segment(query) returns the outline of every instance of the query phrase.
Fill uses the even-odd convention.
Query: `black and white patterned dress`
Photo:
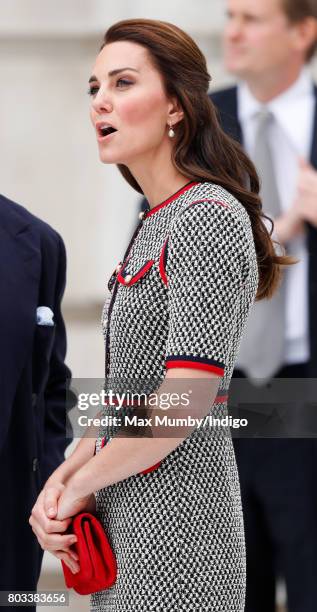
[[[250,220],[244,206],[226,190],[212,183],[189,183],[167,200],[146,212],[135,231],[125,255],[110,282],[111,300],[103,315],[103,326],[106,343],[106,384],[123,388],[127,381],[141,381],[147,392],[162,382],[167,369],[173,367],[193,367],[218,373],[221,377],[218,395],[208,414],[222,417],[227,414],[228,389],[241,337],[258,285],[258,268]],[[135,475],[97,492],[97,512],[104,525],[117,559],[118,575],[115,586],[92,595],[92,610],[100,612],[242,612],[244,608],[245,584],[245,547],[239,481],[230,431],[210,427],[208,433],[197,428],[152,471]],[[101,432],[96,444],[96,452],[115,435],[115,428],[110,427]],[[108,406],[104,411],[118,414],[118,409]]]

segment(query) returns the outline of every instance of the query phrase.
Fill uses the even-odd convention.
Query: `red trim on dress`
[[[230,206],[227,204],[219,200],[208,198],[204,199],[202,199],[191,202],[188,206],[189,207],[195,204],[197,204],[203,202],[209,202],[213,203],[218,204],[226,208],[230,209]]]
[[[166,246],[167,246],[168,238],[167,238],[162,248],[159,261],[159,269],[160,275],[164,284],[167,286],[168,282],[168,280],[166,274],[164,263],[164,259]],[[213,199],[207,198],[209,199],[202,199],[191,202],[188,207],[192,206],[192,205],[204,202],[209,202],[217,204],[222,206],[226,208],[231,208],[227,204],[219,200]],[[152,211],[146,215],[148,216]]]
[[[221,395],[217,396],[215,400],[214,399],[214,404],[222,403],[227,401],[229,397],[229,396],[227,393],[226,395],[222,395],[221,397]]]
[[[128,284],[128,286],[130,286],[137,282],[140,278],[142,278],[145,273],[149,270],[154,263],[154,260],[149,260],[137,273],[137,274],[133,276],[131,280]]]
[[[160,460],[159,462],[148,468],[140,472],[139,474],[145,474],[153,471],[158,468],[161,464],[162,463]]]
[[[190,182],[179,190],[177,192],[161,203],[155,206],[148,211],[146,211],[146,215],[145,218],[147,218],[165,206],[179,197],[188,190],[192,187],[198,184],[198,182]]]
[[[117,279],[120,283],[127,287],[129,287],[134,284],[141,278],[145,275],[145,274],[152,266],[155,263],[154,260],[150,260],[146,262],[138,272],[133,276],[129,282],[126,282],[125,278],[122,274],[123,269],[125,268],[128,261],[129,260],[127,260],[124,266],[123,266],[118,274]]]
[[[167,238],[165,242],[161,251],[159,262],[159,269],[160,275],[162,279],[164,284],[167,286],[168,282],[164,265],[164,258],[166,246],[167,246],[168,238]]]
[[[166,369],[181,367],[199,369],[207,371],[213,372],[223,377],[224,372],[224,368],[213,365],[195,361],[181,360],[174,360],[172,361],[166,361]]]

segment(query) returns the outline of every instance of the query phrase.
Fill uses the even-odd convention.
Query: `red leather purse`
[[[115,583],[117,575],[117,563],[106,534],[103,527],[98,519],[93,514],[86,512],[82,512],[74,517],[70,527],[72,533],[77,536],[77,541],[73,547],[79,558],[80,571],[74,575],[62,560],[62,565],[65,581],[67,588],[72,588],[79,594],[85,595],[109,588]]]

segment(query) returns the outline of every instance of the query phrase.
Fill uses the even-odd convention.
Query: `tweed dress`
[[[210,182],[191,182],[162,203],[143,213],[125,254],[108,282],[111,295],[104,308],[102,320],[106,352],[105,388],[121,388],[133,381],[148,393],[162,382],[168,369],[174,367],[198,368],[219,374],[220,384],[216,399],[211,405],[208,415],[224,417],[227,413],[228,390],[243,330],[258,287],[258,268],[250,219],[243,205],[226,190]],[[197,427],[151,471],[144,471],[96,492],[97,515],[102,521],[117,560],[118,574],[116,582],[111,588],[91,595],[91,607],[96,612],[244,612],[246,570],[244,533],[239,481],[230,429],[211,427],[206,430]],[[117,431],[116,426],[110,425],[100,430],[96,445],[96,452],[111,442]],[[104,406],[105,413],[126,414],[134,408]]]

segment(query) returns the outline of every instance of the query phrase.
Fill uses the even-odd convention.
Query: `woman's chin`
[[[122,163],[118,160],[118,156],[112,155],[111,153],[107,152],[100,151],[99,156],[101,162],[105,164],[115,164]]]
[[[114,152],[116,151],[111,151],[109,147],[108,148],[104,148],[100,147],[99,150],[99,158],[102,163],[109,164],[125,164],[125,162],[126,156],[122,155],[117,155],[119,154]]]

